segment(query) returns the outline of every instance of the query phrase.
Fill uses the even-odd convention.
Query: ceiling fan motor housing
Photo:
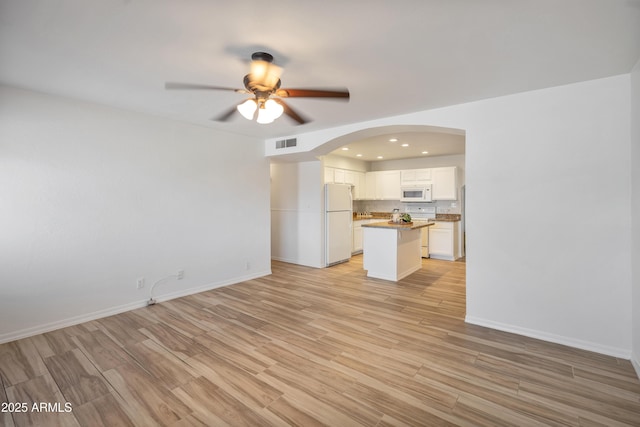
[[[251,59],[255,61],[263,61],[267,62],[272,63],[274,58],[271,54],[264,52],[256,52],[252,54]]]
[[[267,98],[275,91],[280,88],[281,82],[279,78],[276,83],[273,87],[264,86],[261,81],[256,81],[251,79],[251,74],[245,75],[243,80],[244,86],[248,91],[255,94],[257,98]]]

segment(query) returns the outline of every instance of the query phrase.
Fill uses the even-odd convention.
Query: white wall
[[[271,200],[272,258],[277,260],[314,267],[324,267],[324,233],[323,190],[322,185],[323,174],[320,160],[294,163],[275,163],[271,165]]]
[[[155,289],[159,300],[270,273],[269,194],[269,160],[264,158],[263,142],[169,120],[7,87],[0,88],[0,342],[10,340],[143,305],[148,298],[152,284],[182,269],[186,272],[183,280],[168,279]],[[146,277],[146,287],[136,290],[137,277]]]
[[[467,134],[467,190],[468,320],[474,322],[627,358],[630,354],[631,297],[630,270],[629,133],[629,76],[626,75],[491,100],[470,106],[473,118]]]
[[[633,309],[633,324],[632,333],[633,337],[632,358],[636,371],[640,378],[640,61],[638,61],[635,66],[631,74],[631,160],[632,164],[631,177],[632,192],[631,197],[632,209],[631,213],[632,221],[632,266],[633,300],[632,298]]]
[[[345,126],[318,132],[297,135],[299,150],[313,150],[338,138],[341,145],[347,143],[345,135],[371,128],[404,125],[428,125],[466,130],[467,321],[613,355],[629,358],[631,353],[631,290],[630,145],[630,75],[613,77]],[[266,142],[266,154],[272,154],[273,140]]]

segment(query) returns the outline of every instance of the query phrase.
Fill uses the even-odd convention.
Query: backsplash
[[[398,201],[380,200],[357,200],[353,202],[353,212],[392,212],[396,207],[402,212],[404,212],[407,206],[424,207],[436,207],[436,213],[441,214],[461,214],[460,201],[438,201],[430,203],[403,203]]]

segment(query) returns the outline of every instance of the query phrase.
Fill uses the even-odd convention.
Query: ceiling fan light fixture
[[[265,102],[265,109],[267,109],[273,117],[275,119],[279,118],[282,115],[284,111],[284,107],[273,99],[270,99]]]
[[[254,116],[255,112],[257,108],[257,104],[255,100],[251,99],[247,99],[246,101],[238,105],[237,109],[240,114],[248,120],[252,120]]]
[[[262,108],[258,110],[258,112],[257,123],[262,124],[268,124],[273,122],[274,118],[263,108]]]
[[[275,100],[269,99],[262,105],[258,111],[258,115],[257,122],[261,124],[267,124],[272,122],[283,114],[284,109],[283,106],[276,102]]]

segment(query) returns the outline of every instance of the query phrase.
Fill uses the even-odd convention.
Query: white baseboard
[[[44,333],[63,328],[94,320],[129,311],[147,306],[148,299],[144,299],[121,305],[112,307],[86,314],[71,317],[52,322],[0,335],[0,344]],[[215,282],[204,285],[175,292],[161,294],[154,298],[157,302],[161,302],[214,289],[230,285],[265,276],[271,274],[271,270],[259,272],[244,276],[234,278],[230,280]]]
[[[640,360],[638,357],[638,355],[632,352],[631,357],[631,362],[633,367],[634,367],[636,374],[640,380]]]
[[[315,263],[310,263],[302,261],[296,258],[297,259],[286,258],[284,257],[272,256],[271,259],[276,261],[305,266],[313,268],[324,268],[327,266],[317,264]]]
[[[574,338],[557,335],[544,332],[515,326],[469,316],[465,316],[465,322],[472,324],[528,337],[589,351],[620,358],[622,359],[631,360],[631,351],[629,350],[576,339]]]
[[[147,305],[147,300],[141,300],[130,303],[100,310],[94,312],[62,319],[44,324],[7,333],[0,335],[0,344],[17,340],[71,326],[128,311],[143,307]]]

